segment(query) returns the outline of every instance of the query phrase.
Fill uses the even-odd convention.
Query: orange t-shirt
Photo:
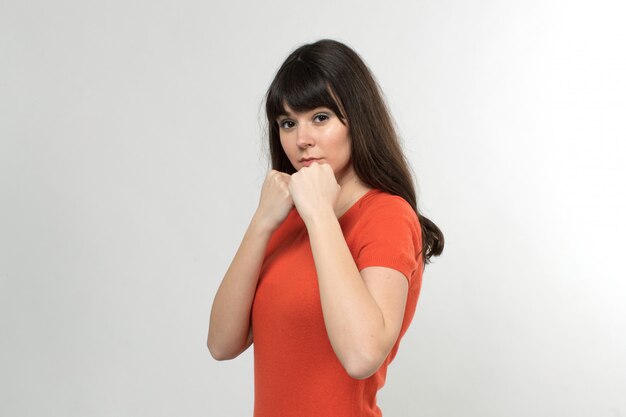
[[[377,391],[384,385],[388,365],[396,355],[400,340],[408,328],[413,318],[421,286],[423,267],[421,255],[421,229],[416,213],[403,198],[372,188],[338,219],[347,244],[359,270],[372,266],[382,266],[395,269],[403,273],[409,281],[409,290],[403,322],[399,336],[390,353],[377,372],[366,379],[360,380],[350,377],[334,353],[325,327],[315,266],[306,226],[294,207],[282,224],[273,234],[267,246],[251,313],[253,335],[255,391],[254,417],[381,417],[382,413],[376,402]]]

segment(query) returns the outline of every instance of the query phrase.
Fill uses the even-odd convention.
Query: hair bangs
[[[278,73],[274,83],[270,87],[267,97],[266,111],[269,122],[274,121],[280,116],[288,114],[284,104],[296,112],[304,112],[320,107],[327,107],[337,114],[342,119],[346,118],[337,101],[330,85],[323,75],[309,64],[301,60],[296,60],[291,62]]]

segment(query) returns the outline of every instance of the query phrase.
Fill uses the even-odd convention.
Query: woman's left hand
[[[299,171],[293,174],[289,183],[289,191],[295,206],[300,216],[306,223],[312,219],[317,214],[324,214],[325,211],[334,214],[335,210],[335,205],[341,188],[337,182],[331,166],[325,163],[321,164],[315,162],[308,167],[304,167]]]

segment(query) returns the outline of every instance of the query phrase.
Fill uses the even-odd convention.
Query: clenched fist
[[[326,211],[330,212],[334,214],[334,209],[341,187],[337,182],[331,166],[328,164],[320,164],[315,162],[309,166],[303,168],[291,175],[291,180],[288,184],[288,189],[294,204],[301,218],[307,223],[316,214]]]
[[[273,231],[278,228],[288,215],[294,204],[288,188],[291,179],[290,175],[271,169],[267,174],[262,187],[259,204],[254,216]]]

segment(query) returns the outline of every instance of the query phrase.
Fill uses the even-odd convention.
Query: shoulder
[[[417,214],[411,205],[403,198],[399,196],[390,194],[380,190],[372,190],[365,195],[359,202],[358,208],[353,214],[353,232],[362,237],[368,239],[378,236],[391,241],[402,236],[408,237],[412,236],[413,240],[418,244],[421,237],[421,228]]]
[[[410,205],[405,199],[400,196],[391,194],[380,190],[374,189],[371,193],[367,202],[370,207],[389,207],[397,209],[408,209],[412,211],[412,207]]]
[[[354,255],[359,271],[370,266],[383,266],[401,271],[409,280],[418,268],[418,261],[421,249],[421,230],[417,215],[412,206],[400,196],[378,191],[369,193],[362,202],[351,237],[354,244]]]
[[[406,200],[400,196],[391,194],[380,190],[372,190],[363,200],[361,206],[361,218],[364,220],[392,220],[394,219],[406,221],[419,227],[417,215],[410,204]]]

